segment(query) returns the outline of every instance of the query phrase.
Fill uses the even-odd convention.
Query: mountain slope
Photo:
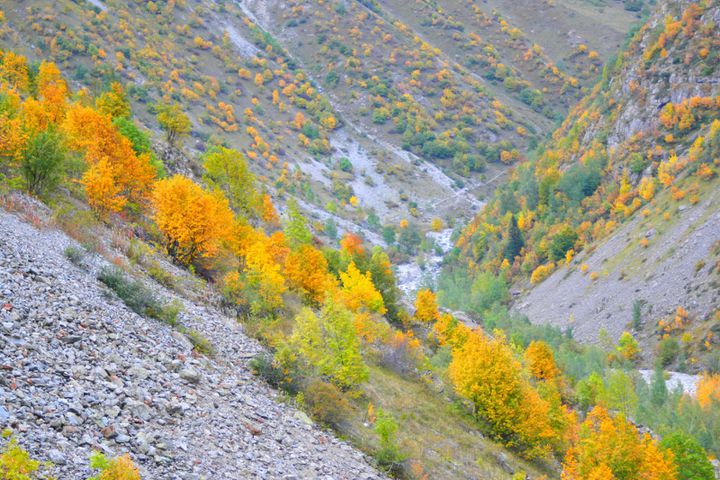
[[[50,225],[38,203],[26,206],[41,230],[5,211],[0,211],[0,296],[1,304],[0,347],[0,423],[20,432],[22,443],[43,460],[53,461],[61,478],[87,478],[87,459],[93,450],[114,454],[130,451],[141,466],[143,478],[286,478],[287,474],[309,479],[329,475],[340,479],[385,478],[371,467],[364,455],[314,426],[302,413],[280,402],[277,393],[252,375],[248,362],[262,347],[244,335],[239,324],[198,299],[192,301],[150,282],[146,283],[156,294],[181,303],[180,323],[204,335],[216,351],[215,359],[196,355],[189,341],[170,327],[134,313],[105,290],[94,276],[109,264],[100,256],[87,254],[78,265],[71,263],[63,251],[80,246]],[[207,295],[195,285],[192,289],[194,296]],[[184,274],[176,268],[171,270],[182,278]]]
[[[607,66],[600,84],[580,103],[533,161],[516,169],[510,182],[499,190],[493,202],[471,224],[460,241],[465,256],[476,264],[473,268],[500,271],[528,290],[514,304],[534,322],[571,327],[582,340],[594,340],[603,328],[616,339],[623,330],[635,328],[651,348],[664,333],[679,333],[670,326],[679,308],[688,310],[690,321],[690,356],[704,356],[715,340],[711,332],[716,319],[718,212],[718,157],[720,141],[720,88],[717,82],[720,9],[708,3],[671,2],[660,7],[620,55]],[[642,304],[641,320],[633,324],[632,304]],[[516,224],[512,248],[510,240],[513,220]]]

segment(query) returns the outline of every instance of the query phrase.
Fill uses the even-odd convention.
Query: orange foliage
[[[165,237],[167,250],[179,261],[184,264],[190,264],[200,256],[211,256],[217,253],[223,240],[227,240],[231,233],[234,219],[227,199],[219,192],[207,192],[188,178],[180,175],[176,176],[156,182],[152,197],[154,213],[153,217],[159,229]]]
[[[437,297],[430,289],[422,289],[418,291],[414,304],[415,308],[415,318],[422,322],[431,322],[437,320],[439,316]]]

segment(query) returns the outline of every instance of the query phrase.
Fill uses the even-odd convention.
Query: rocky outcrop
[[[382,479],[364,455],[311,423],[305,415],[282,402],[277,393],[252,375],[248,362],[262,347],[244,335],[240,324],[208,306],[182,298],[152,282],[145,282],[161,296],[183,302],[182,323],[206,336],[218,353],[211,359],[193,353],[190,343],[171,327],[135,314],[96,281],[96,273],[108,262],[96,255],[88,255],[78,267],[63,255],[65,248],[76,244],[58,230],[37,228],[0,209],[0,428],[11,427],[34,457],[54,462],[58,478],[85,478],[89,475],[88,458],[93,449],[113,455],[129,452],[147,479],[248,479],[291,478]]]

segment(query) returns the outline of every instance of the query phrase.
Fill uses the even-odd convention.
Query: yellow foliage
[[[636,428],[621,415],[612,418],[604,407],[595,407],[588,415],[580,428],[578,437],[574,444],[567,452],[561,476],[562,480],[585,480],[589,479],[610,480],[617,478],[628,480],[674,480],[676,476],[676,468],[670,450],[661,450],[649,434],[640,434]]]
[[[544,341],[532,341],[525,352],[525,360],[532,376],[539,380],[552,380],[560,375],[560,371],[555,362],[553,352],[549,346]]]
[[[352,261],[345,272],[340,272],[340,277],[343,287],[339,293],[340,299],[347,308],[353,312],[358,312],[364,309],[375,313],[384,314],[386,310],[382,296],[377,290],[373,283],[369,272],[362,274]]]
[[[414,315],[416,319],[422,322],[431,322],[438,319],[439,314],[436,295],[429,289],[422,289],[418,291],[414,304],[415,308],[415,313]]]
[[[720,402],[720,375],[704,373],[701,378],[697,386],[696,395],[699,404],[704,408],[712,407],[713,403]]]

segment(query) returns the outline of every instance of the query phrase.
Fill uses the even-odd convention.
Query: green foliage
[[[285,227],[285,235],[291,247],[295,249],[304,244],[309,244],[312,239],[312,234],[305,218],[300,212],[296,201],[292,200],[287,202],[288,210],[288,220]]]
[[[320,374],[328,377],[338,386],[345,389],[353,387],[364,381],[368,378],[368,370],[363,360],[360,348],[360,341],[356,335],[351,313],[342,306],[327,299],[318,317],[311,309],[305,308],[296,316],[294,329],[290,342],[291,348],[311,365],[317,369]]]
[[[382,409],[378,409],[374,429],[379,438],[379,447],[375,454],[375,457],[381,466],[391,471],[395,469],[404,458],[396,442],[396,437],[398,426],[392,416],[386,413]]]
[[[160,308],[160,304],[152,291],[143,285],[140,281],[128,279],[119,268],[112,267],[104,267],[98,275],[99,280],[116,293],[119,298],[132,310],[137,313],[144,316],[150,316],[148,312],[158,311]]]
[[[103,454],[99,452],[93,452],[90,458],[90,465],[92,469],[101,470],[98,474],[89,478],[88,480],[141,480],[140,473],[133,463],[128,454],[109,459]]]
[[[262,378],[270,385],[276,388],[281,389],[291,394],[295,394],[300,391],[303,376],[300,371],[300,366],[294,354],[285,346],[281,346],[274,356],[265,352],[260,353],[250,361],[250,365],[254,373]]]
[[[514,215],[511,215],[506,236],[507,238],[503,254],[504,258],[508,260],[512,263],[516,256],[520,254],[520,252],[524,245],[524,241],[520,229],[518,228],[517,221]]]
[[[211,342],[204,336],[199,332],[195,330],[191,329],[184,332],[189,341],[192,343],[194,349],[198,352],[209,357],[214,357],[216,353],[215,349]]]
[[[159,301],[153,292],[140,281],[132,279],[128,279],[124,273],[119,269],[115,267],[104,267],[98,275],[98,279],[113,291],[131,310],[140,315],[156,319],[173,326],[178,324],[177,318],[183,306],[179,302],[174,302],[164,305]]]
[[[642,300],[634,300],[632,307],[632,326],[635,331],[640,331],[642,324],[642,308],[645,302]]]
[[[678,480],[715,480],[715,474],[713,466],[709,461],[706,453],[696,439],[688,435],[681,432],[674,432],[663,437],[660,443],[661,446],[672,451],[674,455],[674,460],[677,467],[677,475]]]
[[[86,253],[84,249],[72,246],[69,246],[64,249],[64,254],[67,259],[76,266],[80,266],[82,264],[84,257]]]
[[[344,157],[341,157],[338,161],[338,167],[344,172],[348,172],[348,173],[353,171],[353,166],[351,162],[348,158]]]
[[[662,339],[658,344],[657,351],[657,362],[662,366],[668,366],[677,358],[680,351],[680,346],[678,340],[672,337]]]
[[[605,389],[605,385],[601,376],[597,372],[592,372],[589,376],[579,381],[576,386],[575,389],[576,400],[581,408],[586,411],[596,405],[600,399],[606,396]]]
[[[633,380],[627,373],[619,369],[612,369],[608,374],[606,380],[606,387],[605,394],[603,399],[608,408],[618,411],[627,416],[634,412],[638,404],[638,397],[635,391]]]
[[[35,195],[44,195],[56,187],[62,179],[66,152],[62,135],[52,127],[34,134],[29,140],[22,152],[20,167],[28,192]]]
[[[203,156],[203,164],[205,171],[204,179],[210,186],[218,188],[224,191],[233,209],[247,218],[257,218],[261,203],[261,199],[255,187],[255,177],[250,171],[245,156],[236,150],[218,146],[209,149]]]
[[[564,259],[567,251],[574,248],[575,243],[578,239],[578,235],[571,227],[566,226],[554,236],[550,244],[550,253],[551,260],[556,261],[562,259]]]

